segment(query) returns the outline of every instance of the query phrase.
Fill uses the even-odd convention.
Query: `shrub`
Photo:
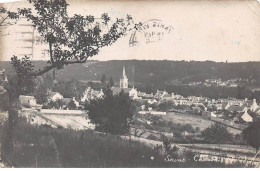
[[[157,141],[159,138],[156,136],[152,134],[151,134],[145,138],[148,139]]]
[[[51,106],[47,104],[44,104],[42,107],[42,109],[51,109]]]
[[[125,135],[129,133],[130,123],[132,122],[133,118],[133,117],[137,112],[135,104],[132,99],[129,98],[128,94],[126,94],[122,91],[117,95],[113,95],[110,89],[105,91],[105,98],[101,99],[92,100],[89,105],[88,103],[85,108],[89,110],[89,117],[92,123],[96,125],[95,129],[102,132],[114,134],[118,134]]]

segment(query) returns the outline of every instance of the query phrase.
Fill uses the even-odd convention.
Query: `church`
[[[129,94],[129,98],[130,97],[134,99],[138,99],[137,92],[137,91],[134,87],[134,86],[131,88],[128,87],[128,79],[126,75],[125,68],[125,66],[123,66],[123,70],[122,75],[120,79],[120,82],[119,87],[113,87],[111,88],[113,92],[114,96],[115,94],[119,94],[123,89],[124,92]]]

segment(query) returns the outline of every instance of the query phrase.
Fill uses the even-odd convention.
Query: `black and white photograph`
[[[0,168],[256,168],[260,167],[260,0],[84,0],[15,0],[11,2],[0,0]]]

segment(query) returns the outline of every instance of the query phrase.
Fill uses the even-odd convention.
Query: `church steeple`
[[[120,88],[128,88],[128,79],[125,72],[125,66],[123,66],[123,71],[122,75],[120,79]]]
[[[126,78],[125,70],[125,66],[123,66],[123,77]]]

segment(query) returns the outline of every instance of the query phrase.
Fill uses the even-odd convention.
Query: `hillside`
[[[189,62],[185,61],[169,61],[165,60],[161,61],[157,61],[151,60],[147,61],[143,60],[123,60],[101,61],[91,61],[91,60],[84,64],[76,64],[65,66],[63,70],[58,70],[58,75],[62,76],[67,79],[88,80],[100,80],[102,74],[106,74],[107,78],[112,76],[116,81],[120,78],[122,71],[122,66],[125,65],[128,78],[132,83],[133,77],[133,65],[134,67],[134,75],[135,82],[142,83],[162,83],[167,81],[170,82],[174,80],[179,79],[186,81],[201,81],[210,78],[220,78],[224,80],[235,78],[249,78],[255,79],[259,82],[260,76],[259,78],[260,68],[260,62],[227,63],[220,63],[209,61],[204,62],[194,61]],[[8,73],[13,73],[12,68],[10,62],[0,62],[0,68],[6,69]],[[34,61],[35,67],[37,69],[45,65],[47,63],[44,61]]]
[[[118,83],[122,73],[123,64],[126,69],[126,73],[128,77],[130,84],[133,84],[133,79],[136,87],[140,90],[148,92],[154,92],[158,89],[164,89],[170,92],[178,93],[185,96],[192,95],[201,96],[199,95],[215,98],[224,97],[255,98],[259,99],[259,92],[257,96],[249,92],[251,87],[260,87],[260,62],[227,63],[221,63],[209,61],[202,62],[194,61],[186,62],[188,61],[169,61],[165,60],[161,61],[148,60],[150,61],[142,60],[123,60],[101,61],[91,61],[91,60],[84,64],[75,64],[66,66],[62,69],[57,71],[56,78],[59,78],[69,80],[73,79],[86,81],[100,80],[103,73],[108,80],[111,76],[113,78],[115,83]],[[244,88],[200,87],[193,87],[185,86],[182,84],[197,81],[203,81],[210,78],[215,78],[225,80],[237,78],[242,78],[251,80],[254,79],[255,83],[248,83]],[[0,62],[0,69],[5,68],[10,76],[13,72],[10,62]],[[46,65],[46,61],[34,61],[35,67],[37,69]]]

